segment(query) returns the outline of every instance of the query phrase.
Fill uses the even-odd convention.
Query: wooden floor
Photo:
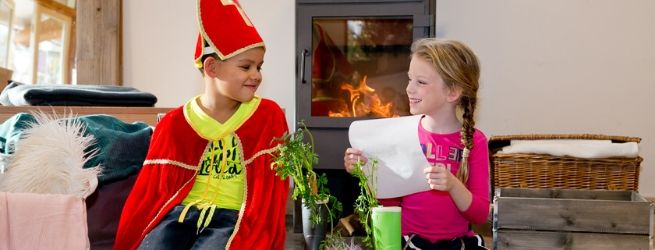
[[[287,214],[287,232],[285,244],[285,250],[304,250],[305,246],[304,239],[302,233],[294,233],[292,223],[292,216]],[[483,236],[485,244],[488,249],[492,249],[492,233],[490,224],[486,224],[484,225],[480,225],[474,226],[474,231],[479,234]]]
[[[287,250],[304,250],[305,245],[304,240],[302,234],[298,233],[288,232],[287,235],[284,249]]]
[[[287,215],[286,222],[287,227],[286,225],[287,230],[286,231],[285,250],[303,250],[305,246],[304,239],[302,233],[294,233],[293,226],[293,220],[292,215]]]
[[[486,247],[489,249],[492,249],[493,240],[491,222],[481,225],[474,225],[473,228],[474,232],[482,236]]]

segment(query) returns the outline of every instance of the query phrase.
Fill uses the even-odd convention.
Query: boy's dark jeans
[[[456,238],[452,240],[443,240],[433,243],[417,235],[413,234],[406,238],[403,236],[402,241],[403,249],[410,249],[433,250],[459,250],[463,249],[468,250],[477,250],[488,249],[484,247],[484,241],[481,236],[477,235],[470,237],[462,237]]]
[[[179,224],[178,219],[185,206],[179,205],[172,209],[152,231],[148,233],[138,248],[140,250],[159,250],[200,249],[225,249],[227,242],[233,231],[238,217],[238,211],[234,210],[217,208],[216,209],[209,225],[197,234],[197,223],[199,218],[200,212],[196,207],[191,207],[187,213],[183,222]]]

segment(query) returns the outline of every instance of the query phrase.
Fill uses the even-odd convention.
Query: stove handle
[[[307,49],[303,49],[302,53],[301,51],[300,66],[300,75],[301,83],[304,84],[307,82],[305,78],[305,59],[308,55],[308,51]]]

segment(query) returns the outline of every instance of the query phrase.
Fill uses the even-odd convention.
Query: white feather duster
[[[0,191],[11,192],[43,193],[56,194],[73,194],[84,198],[91,194],[97,186],[97,176],[101,170],[100,166],[83,169],[85,162],[97,154],[97,150],[91,150],[85,154],[85,149],[93,145],[93,136],[84,136],[85,126],[71,117],[60,119],[54,115],[51,117],[43,113],[34,114],[36,122],[29,124],[21,138],[16,144],[16,150],[9,158],[7,169],[0,183]]]

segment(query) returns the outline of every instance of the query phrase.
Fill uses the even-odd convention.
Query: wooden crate
[[[652,249],[653,245],[653,205],[634,191],[578,190],[552,189],[532,189],[500,188],[495,192],[493,218],[493,233],[494,249],[629,249]]]

